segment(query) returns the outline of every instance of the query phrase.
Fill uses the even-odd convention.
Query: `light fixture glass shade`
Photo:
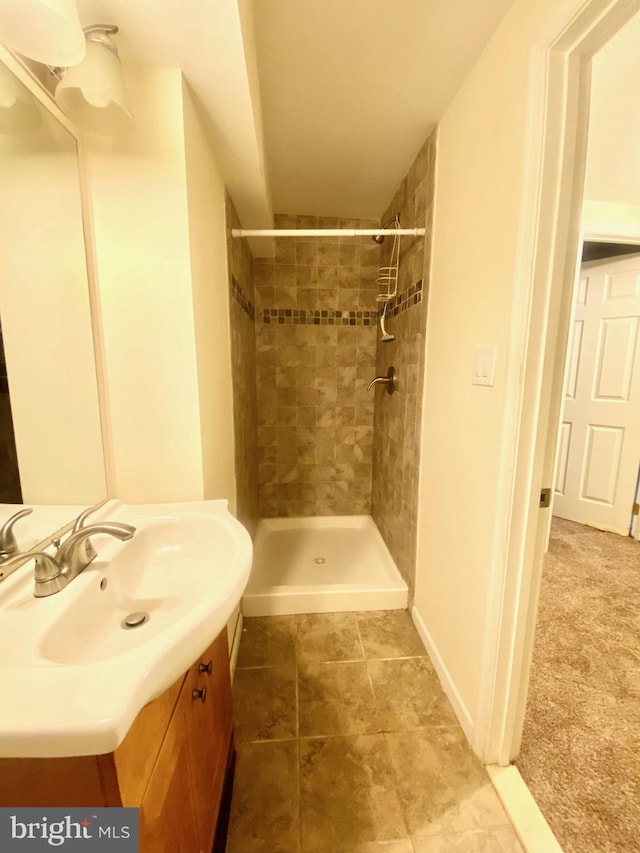
[[[0,136],[20,136],[32,134],[38,131],[41,125],[41,117],[38,105],[31,93],[27,90],[5,66],[0,63]]]
[[[115,136],[128,132],[133,128],[133,117],[130,110],[120,62],[116,50],[106,35],[99,41],[87,40],[85,58],[80,64],[66,70],[56,88],[55,99],[61,109],[81,127],[104,135]]]
[[[45,65],[67,67],[81,62],[85,54],[85,39],[79,18],[75,0],[0,0],[0,39],[8,48]]]

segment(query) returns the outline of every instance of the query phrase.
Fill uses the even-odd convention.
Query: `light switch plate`
[[[496,347],[492,346],[486,347],[476,347],[474,351],[474,362],[473,369],[472,384],[493,387],[495,384],[495,369]]]

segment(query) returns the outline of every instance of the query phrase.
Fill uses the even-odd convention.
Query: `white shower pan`
[[[258,616],[330,612],[405,609],[408,602],[408,590],[372,518],[364,516],[352,516],[261,519],[258,525],[255,538],[253,567],[243,598],[244,616]]]

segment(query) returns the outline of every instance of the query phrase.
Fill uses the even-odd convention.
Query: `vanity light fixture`
[[[81,128],[109,136],[116,136],[131,131],[134,123],[129,104],[117,48],[111,36],[118,32],[118,26],[98,24],[86,27],[84,33],[86,40],[86,54],[82,62],[69,68],[56,68],[52,71],[59,81],[55,91],[55,100],[66,115],[78,123]]]
[[[79,18],[75,0],[0,0],[0,40],[10,49],[38,62],[51,66],[71,66],[81,62],[85,54],[85,41]]]

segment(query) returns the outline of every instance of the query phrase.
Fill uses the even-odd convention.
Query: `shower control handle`
[[[398,390],[398,382],[395,369],[392,365],[388,370],[386,376],[380,376],[373,379],[366,388],[369,390],[378,383],[386,384],[386,389],[388,394],[392,394]]]

